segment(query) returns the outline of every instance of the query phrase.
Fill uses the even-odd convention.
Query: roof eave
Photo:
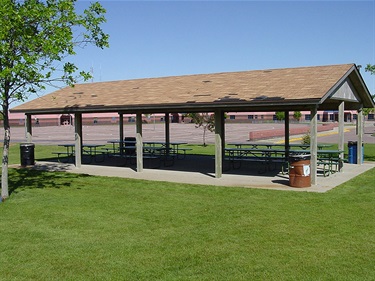
[[[220,101],[214,102],[204,102],[200,103],[196,102],[192,102],[173,104],[149,104],[130,106],[121,106],[105,107],[101,106],[69,107],[50,109],[25,109],[19,110],[13,109],[9,110],[13,113],[23,113],[31,115],[52,114],[62,114],[85,113],[98,113],[111,112],[134,113],[140,112],[144,113],[175,112],[212,112],[218,109],[229,112],[232,111],[261,111],[266,110],[270,111],[289,110],[305,110],[310,108],[319,104],[319,99],[312,99],[308,100],[304,100],[302,105],[300,100],[272,101],[265,102],[263,101],[235,102],[224,102]]]

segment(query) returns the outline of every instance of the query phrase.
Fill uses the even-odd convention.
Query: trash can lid
[[[36,144],[32,143],[22,143],[19,145],[23,147],[28,146],[33,146]]]
[[[290,154],[290,157],[300,158],[305,157],[309,157],[312,155],[310,154],[305,153],[301,153],[299,154]]]
[[[303,154],[302,153],[300,154],[295,154],[289,155],[289,158],[290,162],[305,160],[310,160],[311,158],[311,154],[305,154],[307,153]]]

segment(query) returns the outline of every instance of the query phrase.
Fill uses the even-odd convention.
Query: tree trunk
[[[204,125],[203,130],[203,145],[205,148],[206,144],[206,128]]]
[[[9,197],[8,178],[8,160],[10,140],[10,134],[9,115],[8,106],[6,103],[4,106],[3,104],[4,130],[4,138],[3,149],[2,166],[1,187],[1,197],[3,200]]]

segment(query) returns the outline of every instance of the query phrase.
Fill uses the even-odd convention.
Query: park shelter
[[[288,117],[290,111],[311,111],[311,141],[310,145],[311,159],[311,183],[316,184],[317,168],[317,110],[339,110],[339,149],[344,149],[344,110],[358,110],[358,143],[362,143],[363,129],[363,108],[369,108],[374,107],[374,103],[361,75],[358,67],[354,64],[335,65],[274,69],[165,77],[78,84],[73,87],[64,88],[13,108],[10,112],[21,112],[26,114],[28,142],[32,140],[31,115],[46,114],[75,114],[75,149],[76,153],[75,162],[77,167],[81,167],[82,129],[82,113],[93,113],[116,112],[120,115],[120,139],[124,139],[122,117],[126,113],[136,114],[137,171],[141,173],[143,169],[142,146],[142,114],[161,113],[165,114],[166,138],[167,146],[169,142],[169,114],[177,113],[202,112],[215,112],[215,177],[221,177],[223,166],[223,157],[225,144],[224,116],[225,112],[231,112],[284,111]],[[289,135],[289,118],[285,122],[285,141],[286,157],[288,157]],[[362,154],[362,146],[358,144],[357,153],[358,159]],[[360,158],[356,163],[361,163]]]

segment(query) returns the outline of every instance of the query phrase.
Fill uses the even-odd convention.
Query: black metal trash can
[[[35,144],[31,143],[21,143],[20,146],[20,150],[21,166],[24,167],[30,165],[34,165],[35,163],[35,156],[34,152],[35,148]]]
[[[136,142],[136,138],[134,137],[126,137],[124,138],[125,154],[128,155],[135,155],[136,149],[135,150]]]

